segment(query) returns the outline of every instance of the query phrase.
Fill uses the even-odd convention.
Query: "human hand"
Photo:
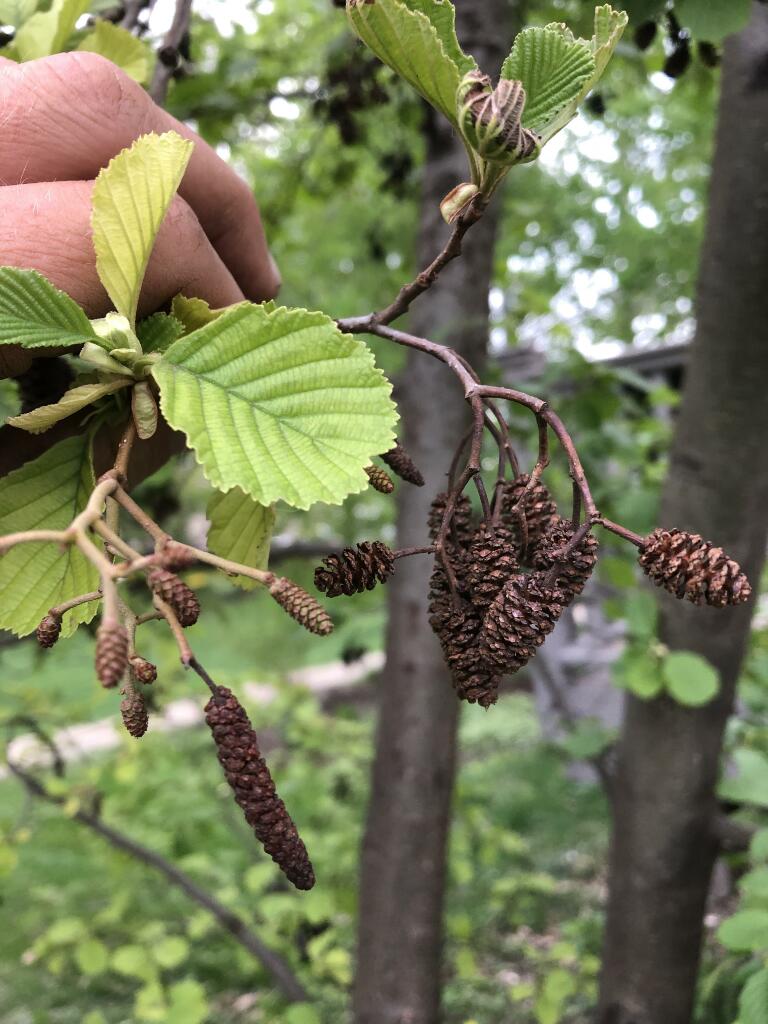
[[[175,131],[196,144],[180,190],[161,228],[146,273],[139,304],[140,317],[165,306],[177,292],[204,299],[216,308],[247,299],[259,302],[276,295],[280,276],[267,247],[257,205],[247,185],[195,134],[154,104],[144,90],[112,63],[93,53],[82,52],[57,55],[19,65],[0,57],[0,264],[37,270],[79,303],[90,317],[103,317],[112,307],[97,274],[90,225],[92,181],[110,159],[144,133]],[[64,421],[60,427],[41,435],[31,435],[7,426],[0,429],[0,476],[43,451],[47,446],[78,430],[78,422]],[[152,440],[137,446],[136,460],[142,475],[160,465],[181,440],[165,427]],[[23,375],[35,358],[50,357],[50,348],[39,354],[13,346],[0,346],[0,377]],[[97,460],[109,460],[114,439],[102,437],[97,444]]]

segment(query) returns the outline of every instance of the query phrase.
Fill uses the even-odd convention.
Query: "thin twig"
[[[192,8],[192,0],[177,0],[173,21],[163,41],[158,57],[149,93],[154,102],[161,106],[165,103],[169,86],[179,59],[179,51],[182,41],[189,31]]]

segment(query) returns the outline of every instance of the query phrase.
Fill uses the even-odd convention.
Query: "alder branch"
[[[283,957],[268,946],[251,930],[245,920],[224,905],[190,878],[186,873],[159,854],[102,821],[98,815],[88,810],[78,809],[69,817],[105,839],[112,846],[163,875],[170,884],[182,891],[194,902],[212,914],[222,928],[232,936],[234,940],[259,961],[289,1003],[309,1001],[308,994]],[[30,796],[55,806],[62,806],[67,798],[50,793],[40,780],[13,762],[6,754],[6,762],[10,771],[21,783]],[[55,752],[55,745],[35,723],[34,730]],[[63,760],[54,754],[57,763],[63,766]]]
[[[165,103],[171,79],[179,65],[180,57],[180,49],[183,40],[189,31],[192,9],[192,0],[177,0],[173,21],[158,52],[157,61],[151,85],[148,91],[154,102],[161,106]]]

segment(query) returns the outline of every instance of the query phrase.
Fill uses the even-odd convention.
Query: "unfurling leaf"
[[[83,510],[94,485],[90,438],[82,435],[61,441],[39,457],[4,477],[0,495],[0,535],[34,529],[64,530],[76,515]],[[18,544],[0,558],[0,627],[21,636],[32,633],[49,608],[82,594],[97,590],[99,581],[97,572],[75,546],[61,547],[48,543]],[[66,613],[63,619],[62,638],[71,635],[80,623],[91,621],[96,609],[96,604],[84,604]]]
[[[76,413],[102,398],[128,386],[131,382],[128,379],[81,385],[68,390],[57,403],[39,407],[26,413],[8,419],[9,425],[22,429],[34,434],[45,432],[60,421]]]
[[[319,501],[336,504],[367,486],[366,468],[374,454],[391,448],[397,413],[390,399],[391,385],[375,366],[371,351],[359,340],[340,333],[331,319],[321,313],[240,304],[226,311],[216,320],[174,343],[152,370],[161,390],[161,409],[172,427],[184,431],[209,481],[222,492],[237,486],[264,506],[281,499],[300,509]]]
[[[116,308],[134,326],[140,289],[156,236],[170,204],[180,184],[192,152],[193,144],[172,131],[162,135],[150,134],[142,136],[129,148],[118,154],[98,176],[94,185],[92,221],[98,275]]]
[[[347,10],[354,31],[384,63],[391,67],[407,81],[429,102],[444,114],[452,124],[456,124],[456,95],[461,76],[478,65],[473,59],[462,52],[455,34],[455,11],[449,0],[376,0],[375,4],[361,0],[347,0]]]
[[[132,414],[138,437],[142,440],[147,440],[153,437],[156,432],[158,423],[158,410],[156,400],[148,383],[143,381],[136,384],[133,388],[131,398]]]
[[[180,294],[173,299],[172,308],[172,315],[181,323],[184,334],[188,334],[216,320],[227,308],[212,309],[206,301],[198,298],[188,298]]]
[[[175,316],[162,313],[156,313],[139,323],[136,332],[139,340],[145,353],[158,352],[162,353],[185,332],[182,324]]]
[[[78,50],[97,53],[111,61],[141,85],[147,81],[152,61],[152,54],[146,43],[139,39],[130,32],[108,21],[102,19],[97,21],[92,32],[79,43]]]
[[[68,295],[56,288],[45,278],[35,271],[19,269],[14,267],[0,267],[0,344],[17,344],[26,348],[47,347],[63,347],[81,344],[96,337],[93,329],[85,313]]]
[[[237,487],[226,493],[215,492],[208,503],[207,516],[210,522],[207,542],[208,549],[215,554],[250,567],[266,570],[275,518],[274,507],[260,505]],[[252,589],[257,585],[255,580],[238,575],[231,580],[245,589]]]

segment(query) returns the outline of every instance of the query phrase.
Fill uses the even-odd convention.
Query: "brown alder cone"
[[[705,540],[699,535],[673,529],[658,528],[644,539],[638,563],[654,583],[681,599],[685,599],[697,605],[707,604],[717,608],[746,602],[751,594],[751,585],[737,562],[729,558],[722,549]]]
[[[505,583],[520,566],[515,551],[515,538],[512,532],[500,524],[492,531],[487,524],[480,524],[463,556],[464,575],[475,609],[485,609],[490,606]]]
[[[226,688],[220,687],[205,707],[206,720],[217,747],[218,757],[235,798],[257,838],[294,886],[301,890],[311,889],[315,883],[314,872],[305,847],[290,816],[276,791],[273,779],[259,749],[257,737],[245,711],[233,693]]]
[[[566,604],[565,600],[556,589],[544,589],[543,584],[546,573],[538,572],[529,575],[517,574],[508,581],[488,611],[478,641],[484,662],[489,668],[501,673],[514,673],[527,663],[554,628]]]
[[[422,474],[407,451],[397,442],[391,450],[379,456],[398,477],[416,486],[423,486],[425,482]]]
[[[503,486],[502,501],[502,520],[507,527],[513,531],[518,539],[518,544],[522,546],[524,538],[520,517],[524,513],[527,532],[527,541],[525,555],[530,558],[553,519],[557,514],[557,507],[547,487],[541,481],[537,481],[528,493],[523,504],[519,504],[530,478],[530,474],[522,474],[513,481],[508,482]]]
[[[62,627],[62,617],[56,614],[48,613],[41,621],[36,630],[36,638],[40,648],[52,648],[59,638]]]
[[[560,595],[570,604],[583,590],[597,562],[598,541],[590,532],[570,554],[566,562],[561,564],[555,581],[555,585]],[[536,569],[549,570],[555,563],[557,553],[562,550],[570,540],[574,532],[570,521],[556,515],[539,544],[533,558],[533,564]]]
[[[386,583],[394,571],[395,565],[394,552],[386,545],[380,541],[366,542],[359,543],[355,548],[347,547],[339,554],[335,553],[323,559],[323,564],[315,570],[314,579],[316,588],[330,597],[343,595],[350,596],[374,588],[377,583]]]
[[[368,476],[371,486],[382,494],[391,494],[394,490],[394,483],[389,475],[384,470],[379,467],[371,465],[365,468]]]
[[[128,665],[128,653],[129,643],[127,631],[122,624],[114,620],[102,620],[97,633],[95,660],[96,673],[103,686],[113,689],[121,680]]]
[[[322,636],[330,634],[333,630],[333,623],[327,611],[309,594],[294,582],[286,578],[279,577],[274,580],[269,589],[270,594],[273,598],[289,615],[310,632]]]
[[[468,543],[471,536],[471,518],[472,514],[471,503],[465,495],[461,495],[455,505],[451,529],[448,534],[449,539],[456,538],[460,544]],[[432,501],[428,518],[428,526],[430,538],[435,541],[442,525],[448,495],[444,492],[440,492]]]
[[[199,618],[200,610],[199,600],[193,591],[175,574],[163,568],[152,569],[148,576],[149,585],[155,593],[172,608],[181,626],[186,628],[195,624]]]
[[[145,685],[150,685],[156,681],[158,673],[157,668],[154,664],[137,655],[130,658],[130,668],[132,676],[136,681]]]
[[[130,689],[121,702],[120,709],[123,722],[130,735],[136,738],[141,738],[147,731],[149,719],[147,706],[142,695]]]

